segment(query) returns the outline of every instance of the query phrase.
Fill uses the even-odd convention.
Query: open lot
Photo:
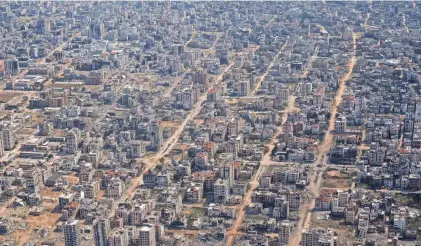
[[[352,177],[355,176],[355,172],[351,171],[341,170],[332,169],[327,171],[326,171],[324,175],[324,179],[322,183],[322,187],[325,188],[339,188],[343,189],[347,188],[351,188],[352,184]]]

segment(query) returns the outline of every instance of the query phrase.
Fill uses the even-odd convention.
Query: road
[[[318,55],[319,50],[319,46],[317,45],[315,48],[315,49],[312,56],[310,58],[307,64],[305,72],[300,75],[299,78],[307,78],[307,77],[312,66],[312,64]]]
[[[145,163],[146,163],[145,169],[149,170],[154,168],[159,162],[159,160],[169,154],[173,148],[178,142],[178,140],[186,125],[198,115],[201,111],[203,102],[207,99],[207,92],[205,94],[201,96],[185,119],[177,129],[165,142],[161,147],[159,152],[153,157],[148,159]],[[132,182],[130,186],[120,200],[125,200],[129,198],[131,199],[137,187],[141,184],[143,176],[143,172],[140,176],[132,180]],[[224,74],[232,67],[234,63],[230,62],[229,64],[222,72],[217,78],[215,83],[218,84],[222,81]]]
[[[270,26],[274,21],[276,18],[276,16],[273,16],[270,21],[266,24],[265,23],[264,28],[266,28]]]
[[[287,47],[288,43],[289,35],[285,43],[276,54],[273,58],[271,62],[269,64],[264,74],[260,76],[259,80],[257,81],[254,89],[251,93],[252,96],[256,94],[257,90],[258,91],[266,77],[274,65],[275,63],[275,61],[277,61],[280,55],[284,50]]]
[[[245,207],[251,203],[251,197],[254,191],[259,185],[259,180],[261,176],[267,168],[266,162],[267,163],[271,162],[271,153],[277,142],[278,137],[282,132],[282,126],[287,120],[288,113],[295,109],[295,96],[291,95],[290,96],[288,101],[288,105],[282,116],[282,125],[278,126],[276,132],[270,141],[265,147],[266,151],[255,174],[249,184],[250,184],[248,191],[244,197],[242,202],[240,206],[235,220],[231,228],[227,233],[227,237],[226,246],[232,246],[234,236],[238,234],[238,231],[243,221],[245,213]]]
[[[164,94],[163,97],[167,98],[171,96],[171,95],[174,90],[182,80],[187,73],[191,71],[192,70],[188,69],[177,78],[176,79]],[[189,43],[192,42],[195,37],[197,33],[196,31],[193,31],[191,36],[189,40],[186,42],[185,46],[186,50],[189,49],[188,46]]]
[[[44,58],[39,59],[34,63],[37,64],[45,63],[46,59],[47,58],[53,55],[55,52],[63,50],[64,48],[68,43],[70,41],[74,38],[81,35],[81,32],[78,32],[74,34],[68,39],[69,40],[64,42],[53,50]],[[16,79],[20,79],[27,74],[28,70],[28,68],[26,68],[16,75],[11,78]]]
[[[191,71],[191,69],[187,69],[185,72],[176,79],[164,94],[163,96],[166,98],[170,97],[175,88],[176,88],[183,79],[185,75]],[[203,52],[207,53],[207,55],[208,57],[211,53],[215,52],[215,48],[221,36],[221,33],[217,33],[216,36],[217,36],[211,47],[205,51]],[[194,31],[191,37],[186,43],[186,50],[193,50],[195,49],[188,48],[188,44],[193,41],[193,40],[197,33],[198,32]]]
[[[319,170],[314,172],[310,179],[310,183],[307,189],[312,195],[311,201],[305,202],[302,206],[301,210],[306,212],[301,216],[297,225],[296,231],[294,235],[290,241],[290,245],[299,245],[301,241],[302,233],[301,233],[303,228],[309,228],[311,219],[311,212],[315,205],[315,198],[318,197],[323,177],[322,176],[327,167],[327,158],[325,158],[329,151],[333,143],[333,132],[336,119],[337,110],[342,101],[342,97],[346,88],[346,83],[352,76],[353,70],[355,66],[357,58],[356,57],[356,36],[354,33],[352,42],[353,50],[352,55],[348,63],[348,72],[341,78],[338,90],[335,97],[334,104],[331,110],[331,117],[329,122],[329,126],[327,131],[323,142],[319,148],[318,156],[316,160],[312,165],[312,170]],[[317,165],[317,164],[322,163],[322,167],[318,169]]]
[[[368,22],[370,17],[370,13],[367,13],[365,20],[363,25],[365,29],[368,25]]]
[[[141,160],[146,163],[145,170],[153,169],[158,163],[159,165],[159,160],[169,154],[174,147],[178,142],[178,140],[185,127],[189,121],[194,119],[201,111],[203,102],[207,99],[207,93],[206,93],[200,97],[193,107],[193,108],[188,114],[185,119],[170,137],[168,138],[160,149],[153,157]],[[134,194],[137,187],[142,184],[143,173],[138,177],[134,178],[129,186],[119,201],[124,201],[132,198]],[[219,76],[217,77],[214,85],[221,83],[226,72],[235,64],[232,60],[223,70]],[[192,38],[187,42],[191,42]],[[217,41],[213,44],[216,45]]]

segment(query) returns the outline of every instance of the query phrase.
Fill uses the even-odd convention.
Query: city
[[[115,246],[259,245],[328,246],[421,245],[421,2],[415,1],[70,1],[5,1],[0,10],[0,245]]]

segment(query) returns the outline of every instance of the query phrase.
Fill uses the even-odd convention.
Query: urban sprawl
[[[356,245],[376,246],[421,245],[421,1],[261,1],[197,1],[102,1],[98,2],[56,1],[9,1],[0,5],[0,245],[97,246],[268,245],[317,246]]]

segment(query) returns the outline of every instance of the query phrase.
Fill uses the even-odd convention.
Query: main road
[[[245,213],[245,207],[251,203],[251,197],[253,193],[257,188],[259,184],[259,179],[266,169],[268,165],[266,164],[271,162],[271,153],[274,148],[278,138],[281,133],[282,135],[282,125],[286,122],[289,112],[295,111],[295,96],[291,95],[290,94],[287,107],[282,116],[282,120],[281,124],[277,127],[276,132],[273,136],[269,143],[265,147],[265,153],[260,162],[260,164],[257,170],[249,184],[250,184],[248,191],[244,197],[242,202],[240,206],[235,220],[230,230],[228,231],[226,245],[231,246],[233,242],[233,237],[238,234],[238,231],[243,221]]]
[[[286,41],[285,43],[276,54],[273,58],[271,62],[269,63],[267,68],[264,74],[260,76],[258,81],[254,89],[251,93],[251,96],[254,96],[261,86],[266,77],[274,65],[275,61],[277,61],[280,55],[284,50],[287,47],[289,38],[291,36],[288,36]]]
[[[315,198],[318,197],[323,177],[322,176],[327,167],[327,160],[325,157],[328,153],[332,145],[333,141],[333,132],[336,119],[336,114],[339,107],[342,101],[342,97],[346,88],[346,83],[352,76],[353,71],[357,60],[356,55],[356,36],[354,33],[352,42],[353,50],[352,55],[348,63],[348,72],[341,78],[338,90],[334,101],[334,105],[331,110],[331,117],[329,122],[329,126],[327,131],[323,142],[319,148],[319,152],[318,156],[312,166],[313,174],[311,177],[310,182],[308,189],[312,195],[311,201],[305,202],[302,206],[301,211],[305,211],[305,213],[301,215],[294,235],[290,241],[290,245],[299,245],[301,240],[303,228],[308,228],[310,224],[311,218],[311,212],[315,205]],[[318,163],[322,163],[322,167],[316,171]]]
[[[204,93],[195,104],[193,108],[186,117],[185,119],[173,134],[168,138],[160,149],[155,156],[147,160],[145,168],[146,170],[153,169],[159,162],[159,160],[169,154],[173,148],[177,143],[180,136],[189,121],[193,120],[201,111],[203,102],[207,99],[207,93]],[[125,200],[128,198],[132,198],[135,190],[142,181],[143,173],[140,176],[134,179],[124,195],[123,195],[121,200]],[[222,82],[224,74],[235,64],[231,61],[224,69],[221,73],[217,78],[215,83],[216,85]]]
[[[73,34],[69,39],[58,46],[54,49],[44,58],[39,59],[34,63],[36,64],[40,64],[45,63],[47,57],[48,57],[52,56],[55,52],[60,51],[62,51],[69,41],[70,41],[74,38],[81,35],[81,32],[76,32],[78,33]],[[14,78],[12,79],[20,79],[25,75],[27,74],[28,70],[28,68],[26,68],[16,75],[12,77]]]

